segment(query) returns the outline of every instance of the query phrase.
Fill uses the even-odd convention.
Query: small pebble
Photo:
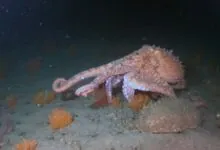
[[[22,137],[26,135],[26,132],[25,132],[21,131],[23,132],[17,133],[19,134],[17,135]]]
[[[55,139],[53,135],[51,135],[46,138],[49,140],[54,140]]]
[[[73,141],[71,144],[71,148],[74,150],[82,150],[82,149],[81,145],[79,141]]]

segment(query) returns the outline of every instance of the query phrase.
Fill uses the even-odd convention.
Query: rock
[[[178,98],[180,99],[166,98],[162,98],[155,103],[151,103],[148,107],[145,107],[141,112],[136,122],[137,128],[142,131],[156,133],[172,133],[181,132],[187,129],[195,128],[200,124],[201,120],[200,113],[194,105],[189,101],[190,100]]]

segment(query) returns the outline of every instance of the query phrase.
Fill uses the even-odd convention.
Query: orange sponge
[[[15,149],[18,150],[36,150],[37,146],[37,142],[34,140],[28,140],[24,139],[21,143],[16,144]]]
[[[128,107],[132,109],[133,111],[138,112],[145,106],[150,102],[150,98],[148,94],[148,93],[139,92],[135,94],[133,99],[129,104],[128,102]]]
[[[8,106],[8,108],[12,109],[15,108],[15,107],[17,103],[17,98],[18,100],[17,96],[13,95],[8,95],[6,98]]]
[[[66,111],[62,108],[55,108],[55,110],[54,108],[49,116],[49,123],[51,128],[54,129],[60,129],[65,127],[71,124],[74,120],[74,119],[71,114],[72,113],[70,113]]]
[[[113,96],[111,106],[115,108],[120,108],[121,106],[121,101],[119,97],[120,96]]]
[[[51,91],[43,90],[42,89],[40,90],[35,94],[33,98],[33,102],[36,104],[38,104],[42,105],[51,103],[52,101],[56,99],[56,93],[53,91]]]

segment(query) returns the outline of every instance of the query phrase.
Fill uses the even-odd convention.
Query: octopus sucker
[[[127,100],[130,101],[132,98],[135,90],[139,90],[144,91],[153,92],[168,96],[175,97],[174,89],[180,89],[185,88],[184,69],[181,62],[178,57],[174,56],[173,51],[168,50],[156,46],[144,45],[139,49],[121,58],[98,67],[92,68],[79,73],[67,80],[63,78],[59,78],[54,81],[52,87],[54,91],[59,93],[67,91],[80,81],[92,77],[96,77],[93,81],[79,88],[74,93],[79,96],[86,96],[93,91],[98,87],[103,84],[105,85],[108,100],[111,102],[112,96],[112,88],[113,88],[119,85],[119,83],[122,83],[122,92]]]

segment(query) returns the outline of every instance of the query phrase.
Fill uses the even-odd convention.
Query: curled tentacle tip
[[[67,80],[63,78],[58,78],[53,82],[52,87],[52,88],[54,91],[59,93],[65,91],[61,89],[62,85],[64,85],[64,82],[65,84]]]

